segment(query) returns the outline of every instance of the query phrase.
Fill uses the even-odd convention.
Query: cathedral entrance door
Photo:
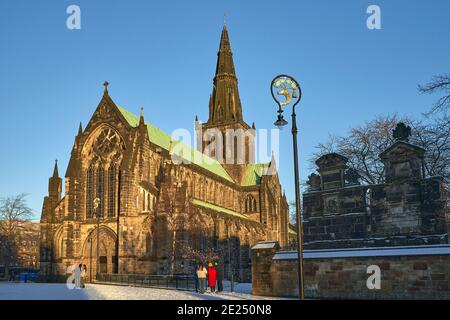
[[[100,273],[104,274],[108,273],[107,260],[108,262],[107,256],[100,256],[99,260],[100,266]]]
[[[87,271],[86,280],[89,281],[95,280],[98,267],[98,273],[112,273],[115,269],[113,263],[115,262],[116,242],[117,237],[113,230],[105,226],[100,226],[99,233],[99,251],[97,254],[97,230],[96,226],[93,226],[84,242],[82,253],[82,263],[87,266]],[[97,256],[98,258],[98,264],[97,261]]]

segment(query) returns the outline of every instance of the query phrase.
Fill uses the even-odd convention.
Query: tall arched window
[[[93,210],[94,190],[94,172],[92,166],[88,168],[87,175],[87,181],[86,186],[87,184],[86,204],[86,208],[87,218],[91,218],[93,214]]]
[[[86,181],[86,218],[91,218],[97,213],[99,217],[114,217],[118,209],[118,197],[120,182],[120,171],[119,169],[125,147],[124,143],[120,135],[113,127],[107,126],[103,126],[92,133],[89,137],[82,150],[83,159],[86,159],[88,167]],[[98,207],[94,210],[94,202],[95,198],[99,198]]]
[[[216,202],[215,199],[216,201],[215,192],[216,185],[213,181],[211,184],[210,193],[210,201],[211,203],[215,203]]]
[[[199,177],[194,178],[195,180],[194,188],[195,190],[195,197],[198,199],[200,199],[200,192],[201,186]]]
[[[245,211],[248,212],[255,212],[257,211],[256,204],[256,199],[251,195],[247,195],[245,203]]]
[[[108,174],[108,215],[109,217],[113,217],[115,216],[116,200],[116,168],[114,164],[113,164],[109,167]]]
[[[141,191],[142,197],[142,211],[145,212],[146,210],[146,200],[147,202],[146,195],[146,191],[142,189]]]
[[[96,197],[100,199],[99,206],[98,206],[96,214],[100,215],[98,216],[103,216],[103,210],[104,204],[103,206],[104,200],[104,172],[103,168],[100,164],[97,169],[96,182]]]

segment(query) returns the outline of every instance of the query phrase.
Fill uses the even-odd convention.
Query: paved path
[[[69,290],[65,284],[46,284],[24,283],[0,283],[0,300],[86,300],[90,298],[86,290]]]
[[[192,292],[151,288],[145,288],[124,286],[87,284],[85,289],[75,289],[71,290],[64,284],[20,283],[3,283],[0,283],[0,300],[243,300],[266,299],[274,299],[267,297],[259,297],[246,293],[234,293],[226,292],[218,294],[200,294]]]

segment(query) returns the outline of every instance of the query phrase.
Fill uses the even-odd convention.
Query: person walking
[[[82,265],[81,274],[81,288],[85,288],[85,280],[87,272],[87,268],[85,264]]]
[[[196,292],[199,292],[199,279],[197,273],[198,268],[199,270],[199,264],[197,263],[195,263],[194,272],[195,289]]]
[[[199,283],[199,292],[203,294],[206,290],[206,284],[207,270],[204,266],[203,263],[200,263],[199,267],[197,270],[197,275]]]
[[[75,268],[75,289],[81,289],[81,274],[82,264],[80,264],[76,267]]]
[[[224,270],[223,265],[216,262],[215,265],[217,276],[217,292],[222,292],[223,290],[223,286]]]
[[[15,274],[14,270],[11,270],[9,278],[9,281],[15,281]]]
[[[210,288],[211,293],[214,293],[215,291],[217,276],[217,272],[212,262],[209,262],[208,267],[207,273],[208,275],[208,284]]]

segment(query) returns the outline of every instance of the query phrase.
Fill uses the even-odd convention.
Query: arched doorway
[[[101,225],[98,232],[96,227],[90,231],[84,242],[82,254],[82,263],[86,265],[87,269],[87,273],[86,280],[90,281],[94,279],[97,272],[97,265],[99,268],[99,273],[114,273],[114,266],[116,262],[116,243],[117,237],[114,231],[108,227]],[[99,235],[99,254],[97,255],[97,232]],[[100,259],[97,264],[97,257]]]

